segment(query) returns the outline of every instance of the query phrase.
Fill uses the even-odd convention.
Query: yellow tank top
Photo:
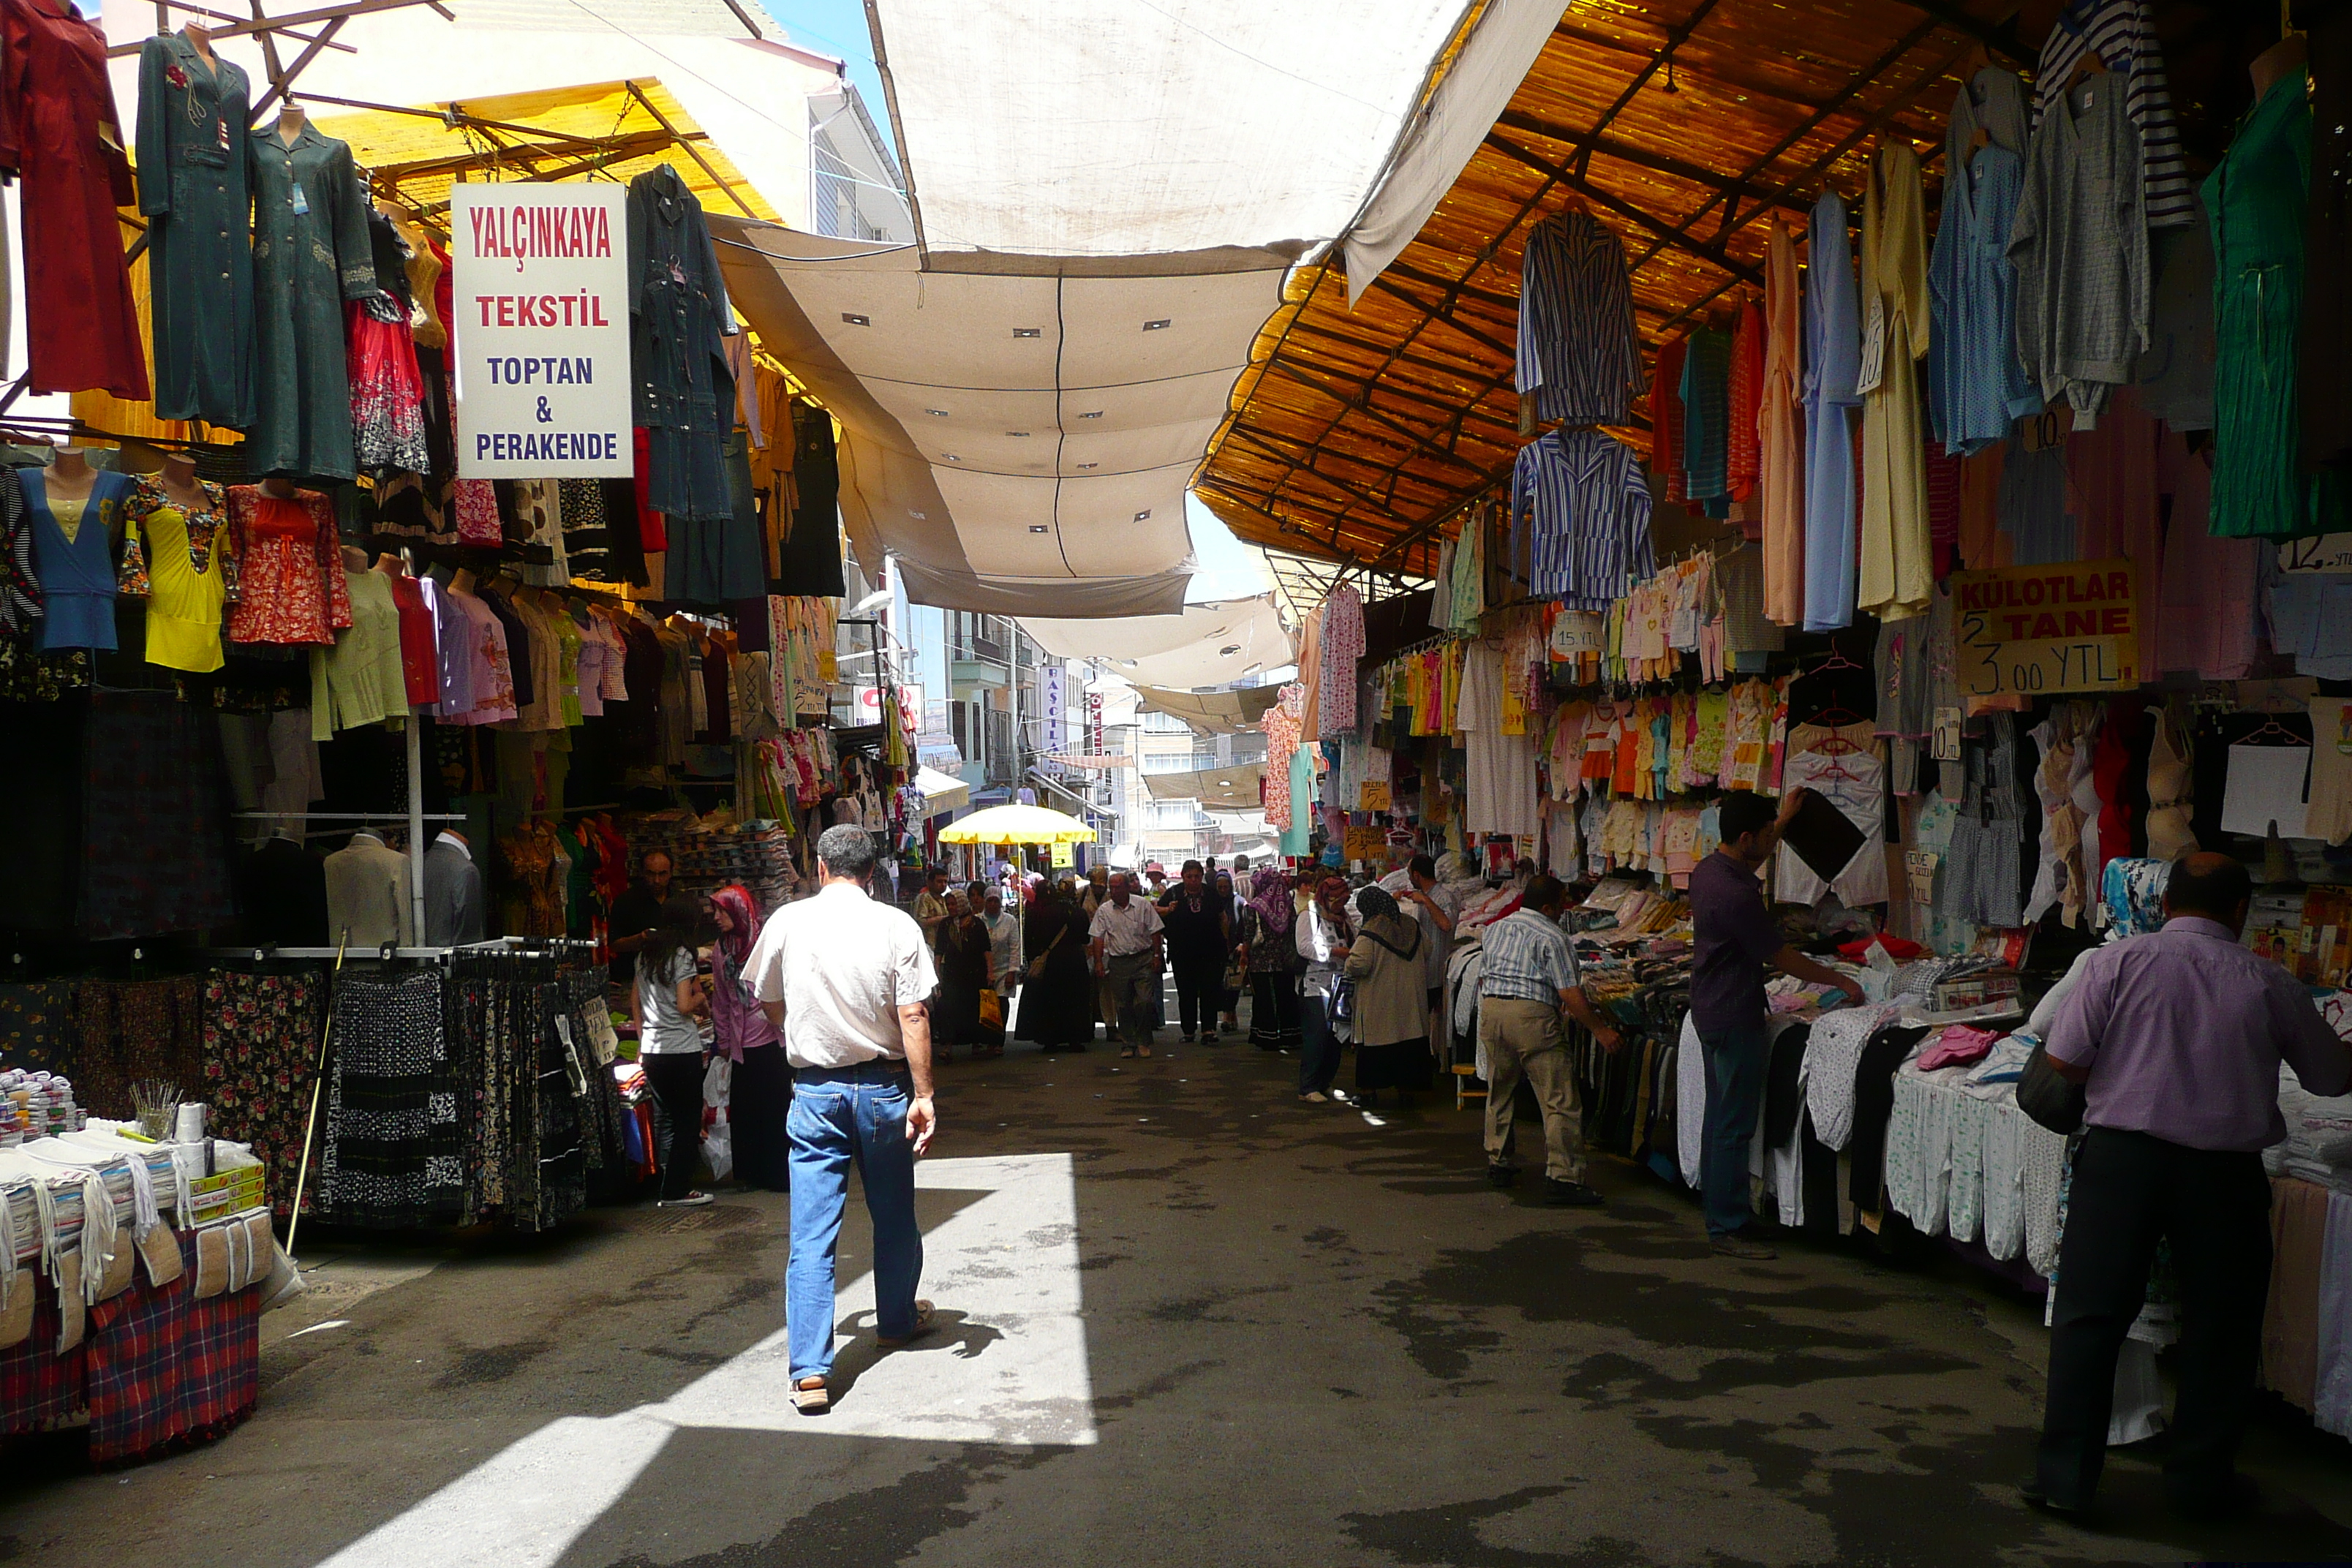
[[[208,673],[224,666],[221,634],[226,593],[223,557],[230,542],[219,488],[200,480],[208,506],[191,520],[152,477],[142,479],[126,508],[130,531],[142,537],[150,588],[147,605],[146,658],[149,663],[192,673]]]

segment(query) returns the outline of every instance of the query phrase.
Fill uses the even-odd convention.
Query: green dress
[[[380,292],[364,206],[350,148],[306,122],[289,146],[272,126],[252,128],[247,144],[253,205],[257,416],[245,450],[250,474],[349,480],[356,474],[343,300],[371,298]]]
[[[2215,260],[2215,448],[2209,528],[2213,536],[2292,538],[2338,531],[2346,527],[2345,500],[2337,475],[2307,476],[2300,467],[2296,350],[2305,281],[2305,213],[2312,129],[2305,71],[2297,69],[2273,85],[2243,120],[2225,156],[2201,188],[2210,218]]]
[[[224,58],[208,68],[189,39],[175,33],[150,37],[142,47],[137,132],[140,205],[149,219],[155,414],[163,419],[197,419],[243,431],[254,420],[254,340],[249,198],[244,134],[248,116],[248,81],[240,68]]]

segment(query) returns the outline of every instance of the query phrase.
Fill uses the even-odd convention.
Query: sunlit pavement
[[[2352,1450],[2273,1413],[2259,1422],[2249,1461],[2268,1485],[2264,1511],[2238,1526],[2185,1528],[2165,1512],[2152,1460],[2117,1455],[2094,1531],[2056,1523],[2016,1503],[2041,1389],[2038,1314],[1952,1264],[1913,1272],[1801,1244],[1772,1264],[1735,1264],[1708,1253],[1694,1207],[1623,1163],[1597,1163],[1605,1211],[1557,1211],[1486,1187],[1473,1114],[1444,1099],[1377,1117],[1295,1100],[1292,1060],[1240,1045],[1182,1047],[1169,1030],[1153,1060],[1012,1053],[942,1068],[944,1130],[919,1194],[941,1332],[917,1349],[876,1352],[862,1211],[844,1227],[837,1405],[820,1419],[790,1410],[781,1339],[784,1200],[731,1194],[703,1211],[596,1210],[551,1238],[444,1238],[316,1251],[318,1292],[265,1322],[265,1394],[257,1417],[219,1445],[121,1474],[81,1475],[62,1442],[34,1447],[0,1490],[0,1561],[114,1567],[136,1559],[373,1568],[641,1564],[1549,1564],[2142,1562],[2335,1558],[2352,1552]]]

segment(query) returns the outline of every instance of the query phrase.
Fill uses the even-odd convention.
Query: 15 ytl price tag
[[[507,184],[453,186],[451,216],[458,474],[468,479],[618,478],[633,473],[625,189],[616,184]]]

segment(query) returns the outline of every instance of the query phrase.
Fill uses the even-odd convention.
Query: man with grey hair
[[[873,836],[860,826],[829,827],[816,841],[820,889],[813,897],[783,905],[769,917],[744,967],[768,1016],[782,1026],[795,1090],[787,1121],[792,1204],[792,1247],[787,1270],[786,1310],[793,1403],[807,1415],[829,1409],[835,1317],[835,1251],[852,1164],[859,1170],[872,1226],[878,1345],[893,1350],[931,1331],[932,1306],[915,1298],[924,1254],[913,1205],[914,1161],[926,1151],[936,1131],[928,998],[937,984],[931,954],[915,921],[904,911],[869,897],[865,888],[877,860]]]
[[[1095,910],[1089,928],[1089,951],[1097,976],[1104,983],[1109,1002],[1117,1014],[1123,1040],[1121,1058],[1150,1058],[1163,940],[1160,913],[1150,900],[1133,896],[1129,874],[1113,870],[1108,880],[1108,897]]]

